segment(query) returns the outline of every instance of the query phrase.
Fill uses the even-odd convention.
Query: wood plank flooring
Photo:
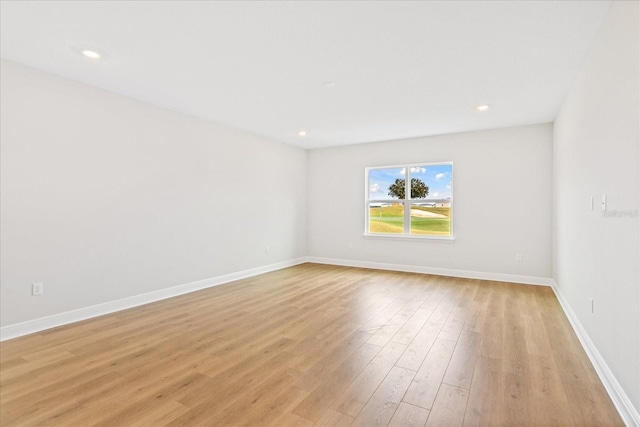
[[[550,288],[465,279],[309,264],[298,266],[0,343],[0,425],[5,426],[333,426],[623,426],[622,422],[581,347]]]

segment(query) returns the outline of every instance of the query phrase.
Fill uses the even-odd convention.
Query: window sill
[[[426,241],[433,242],[452,243],[456,240],[454,236],[419,236],[397,235],[373,234],[366,233],[362,236],[367,239],[397,240],[408,241]]]

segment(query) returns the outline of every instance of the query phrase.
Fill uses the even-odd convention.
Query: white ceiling
[[[58,2],[1,1],[1,57],[161,106],[307,148],[313,148],[547,122],[552,121],[582,63],[601,20],[611,4],[607,1],[557,1],[299,2],[113,1]],[[104,58],[95,62],[78,53],[87,47],[103,54]],[[484,102],[491,105],[489,112],[477,113],[473,107]],[[309,132],[305,138],[296,135],[300,128]],[[325,82],[335,82],[334,87],[326,87]]]

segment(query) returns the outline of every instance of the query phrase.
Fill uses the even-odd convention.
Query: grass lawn
[[[386,206],[384,207],[374,207],[370,208],[370,215],[369,232],[374,233],[403,234],[404,225],[403,206]],[[411,215],[411,234],[430,235],[450,235],[450,208],[441,207],[437,208],[433,207],[422,207],[414,206],[411,210],[418,210],[443,215],[445,218],[435,218],[415,216]]]

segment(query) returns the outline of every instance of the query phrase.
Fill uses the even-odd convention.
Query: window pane
[[[426,201],[418,203],[412,203],[410,212],[411,222],[410,221],[411,234],[416,235],[426,235],[447,236],[451,235],[450,217],[451,211],[451,200],[435,201]]]
[[[369,223],[368,228],[370,233],[379,233],[400,234],[404,234],[404,207],[402,203],[369,203]]]
[[[414,166],[410,167],[411,187],[411,199],[426,199],[430,202],[439,203],[446,203],[446,199],[451,200],[452,193],[451,189],[452,179],[452,164],[435,164],[437,165]]]
[[[385,200],[404,199],[404,188],[405,168],[388,168],[384,169],[373,169],[369,170],[369,174],[368,181],[369,185],[368,200]]]

